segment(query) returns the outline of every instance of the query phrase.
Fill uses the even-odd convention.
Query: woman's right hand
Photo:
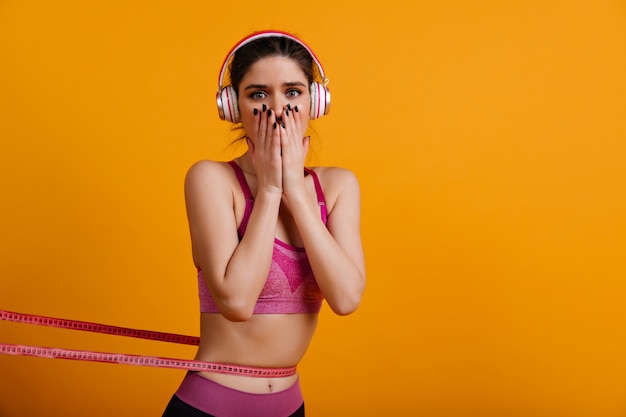
[[[282,193],[282,164],[280,134],[276,124],[275,112],[263,105],[262,109],[255,109],[255,123],[252,130],[252,134],[247,136],[247,140],[250,151],[251,158],[257,179],[258,185],[258,191],[265,190]]]

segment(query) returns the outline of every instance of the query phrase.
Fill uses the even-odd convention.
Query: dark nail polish
[[[290,111],[291,109],[291,105],[289,104],[288,103],[287,107]]]
[[[272,112],[272,110],[270,109],[268,109],[267,114],[269,116],[271,116]]]
[[[288,109],[286,110],[285,111],[285,116],[289,116],[289,109]]]
[[[253,113],[255,116],[258,114],[258,109],[254,108]]]
[[[295,106],[294,110],[297,112],[299,112],[298,106]]]
[[[264,104],[263,103],[262,110],[264,113],[267,109],[267,106]]]
[[[277,128],[277,124],[278,123],[274,122],[273,127],[275,130]]]
[[[282,128],[284,129],[285,127],[284,121],[283,123],[281,123]]]

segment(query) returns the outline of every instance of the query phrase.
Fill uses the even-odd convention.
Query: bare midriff
[[[250,320],[243,322],[235,322],[229,321],[219,314],[211,313],[201,313],[201,340],[196,357],[199,360],[268,368],[284,368],[296,366],[307,349],[316,328],[318,319],[318,314],[280,314],[254,315]],[[298,379],[297,375],[278,378],[264,378],[201,372],[202,376],[225,386],[242,391],[254,393],[267,393],[281,391],[290,387]]]

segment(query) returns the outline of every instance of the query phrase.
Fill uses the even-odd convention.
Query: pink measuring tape
[[[204,371],[218,373],[257,377],[284,377],[294,375],[297,367],[285,368],[261,368],[195,360],[189,360],[138,355],[112,353],[44,347],[9,344],[0,344],[0,354],[76,360],[133,365],[196,371]],[[153,331],[128,328],[81,321],[70,320],[34,315],[18,313],[0,310],[0,319],[7,321],[84,331],[139,338],[174,343],[193,345],[199,345],[199,337]]]

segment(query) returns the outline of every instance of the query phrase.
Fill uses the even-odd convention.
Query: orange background
[[[209,1],[22,2],[7,0],[0,3],[0,309],[197,335],[198,305],[182,191],[185,170],[199,158],[228,159],[242,150],[227,147],[233,137],[227,124],[218,120],[214,97],[219,67],[229,47],[253,30],[272,28],[296,32],[316,51],[328,74],[333,98],[331,115],[315,122],[315,164],[348,166],[360,177],[363,197],[363,234],[369,281],[361,309],[350,317],[335,317],[324,307],[320,328],[300,368],[309,416],[521,416],[614,417],[626,415],[626,144],[626,4],[622,1],[402,1],[357,3],[334,1],[271,3],[243,0],[219,8]],[[0,355],[0,416],[158,416],[185,373],[181,371]],[[191,358],[195,348],[2,322],[0,342]]]

